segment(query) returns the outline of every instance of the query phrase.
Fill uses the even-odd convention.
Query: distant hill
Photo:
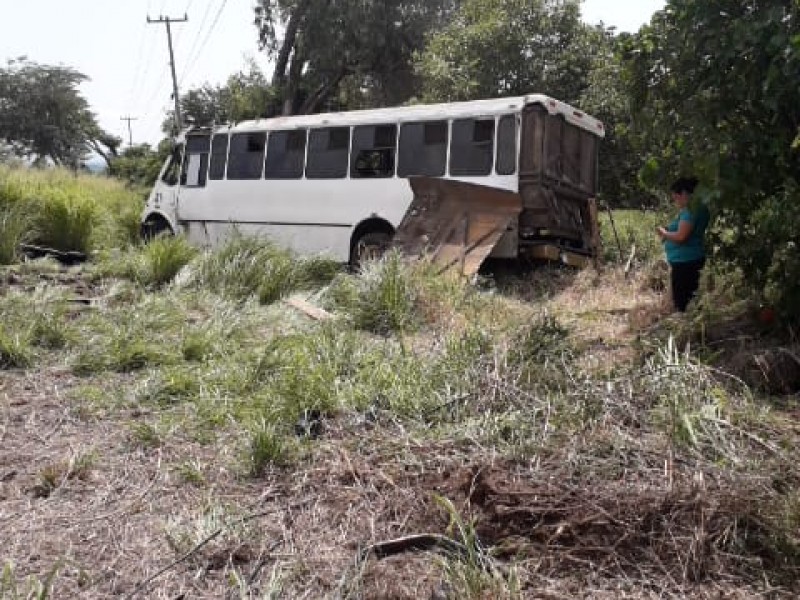
[[[104,159],[98,156],[91,156],[88,160],[84,162],[86,169],[93,173],[101,173],[107,171],[107,165]]]

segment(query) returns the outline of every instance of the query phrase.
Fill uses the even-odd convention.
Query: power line
[[[202,35],[204,26],[205,26],[208,19],[213,2],[209,1],[206,6],[200,25],[189,52],[187,55],[187,61],[179,81],[179,85],[182,86],[187,75],[199,40]]]
[[[217,12],[204,40],[200,47],[200,49],[197,54],[197,59],[201,56],[206,44],[208,41],[226,5],[228,0],[223,0]],[[184,74],[184,79],[190,73],[192,68],[197,62],[190,62],[190,63],[188,68]]]

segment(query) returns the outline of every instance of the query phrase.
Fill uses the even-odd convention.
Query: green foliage
[[[256,3],[255,12],[261,45],[275,62],[272,82],[277,101],[273,110],[303,114],[316,112],[335,104],[336,100],[347,102],[350,108],[399,104],[414,95],[412,53],[422,47],[427,33],[436,30],[452,12],[457,3],[452,0],[389,0],[382,2],[329,2],[325,0],[260,0]]]
[[[30,575],[22,584],[18,580],[14,568],[14,564],[10,561],[5,561],[0,578],[0,597],[4,600],[46,600],[50,597],[54,587],[54,581],[61,567],[60,562],[56,562],[45,575],[43,580],[34,575]]]
[[[580,19],[580,6],[578,0],[465,0],[447,26],[432,34],[424,50],[418,56],[416,68],[423,81],[424,99],[449,101],[525,94],[533,92],[549,94],[567,102],[576,103],[587,85],[587,78],[596,62],[608,54],[609,40],[603,30],[585,25]]]
[[[28,212],[22,203],[4,203],[3,194],[0,190],[0,265],[7,265],[16,262],[19,257],[19,249],[21,244],[30,241],[32,230],[32,225]]]
[[[169,144],[163,144],[155,151],[147,144],[141,144],[126,148],[123,152],[113,158],[108,170],[108,175],[120,179],[131,186],[139,186],[150,189],[156,181],[161,168],[169,153]]]
[[[21,242],[28,242],[64,251],[91,252],[95,250],[126,247],[138,237],[138,219],[143,206],[142,196],[123,187],[117,182],[96,176],[78,175],[62,169],[46,169],[10,168],[0,166],[0,217],[11,211],[11,215],[24,214],[23,219],[9,223],[9,237],[0,239],[0,248],[17,246],[13,241],[15,237]]]
[[[215,124],[261,118],[270,113],[279,100],[276,96],[277,90],[270,85],[265,76],[254,61],[250,61],[246,69],[230,76],[224,85],[205,84],[199,88],[188,90],[181,98],[181,108],[184,119],[198,126],[210,126]],[[174,111],[170,111],[162,126],[164,132],[171,132],[174,127]],[[167,158],[164,154],[159,165]]]
[[[273,426],[263,422],[251,432],[250,443],[246,457],[250,474],[255,477],[262,475],[269,466],[284,466],[289,459],[290,455],[290,448],[284,435]]]
[[[634,246],[636,250],[634,257],[637,262],[648,262],[662,258],[664,254],[663,246],[655,233],[657,227],[667,224],[667,217],[662,211],[614,210],[610,216],[607,212],[600,213],[599,217],[604,261],[620,263],[627,261]]]
[[[296,290],[313,288],[327,284],[339,269],[338,265],[332,261],[316,257],[297,259],[289,252],[263,240],[237,236],[222,247],[202,258],[192,279],[197,286],[217,292],[234,299],[245,299],[254,295],[264,304],[270,304]]]
[[[0,140],[9,145],[18,156],[33,157],[41,164],[48,160],[55,164],[77,168],[92,150],[107,158],[114,153],[122,141],[102,131],[77,87],[87,80],[86,76],[68,67],[42,65],[22,59],[8,61],[6,67],[0,67]]]
[[[144,286],[158,288],[168,284],[173,280],[180,270],[190,263],[197,253],[197,249],[191,245],[183,236],[160,236],[125,256],[121,265],[121,274]]]
[[[756,290],[766,289],[776,303],[797,318],[798,278],[782,278],[796,271],[797,254],[792,245],[798,226],[797,140],[800,111],[796,87],[786,83],[800,79],[800,5],[795,3],[682,0],[670,0],[667,10],[657,13],[650,24],[625,43],[625,75],[636,116],[634,132],[644,163],[642,178],[649,186],[664,188],[675,175],[692,171],[701,177],[718,218],[720,255],[741,267]]]

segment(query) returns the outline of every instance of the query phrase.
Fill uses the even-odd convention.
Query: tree
[[[398,104],[415,95],[415,81],[412,62],[413,53],[423,47],[426,33],[441,25],[459,4],[460,0],[258,0],[255,11],[261,46],[276,63],[271,83],[279,93],[280,105],[277,110],[283,114],[312,113],[332,104],[338,108],[342,103],[332,103],[342,89],[349,108]]]
[[[580,0],[465,0],[449,24],[431,36],[425,50],[417,55],[416,68],[423,81],[423,97],[428,100],[449,101],[524,94],[534,92],[545,93],[571,103],[577,102],[588,84],[586,79],[600,57],[604,57],[611,45],[604,28],[585,25],[580,18]]]
[[[269,116],[271,109],[275,103],[275,92],[266,77],[256,64],[251,62],[246,69],[230,76],[225,84],[220,86],[205,85],[188,91],[181,98],[181,106],[184,119],[188,125],[207,126]],[[162,125],[162,130],[168,134],[174,134],[174,113],[170,111]]]
[[[7,66],[0,69],[0,141],[8,145],[17,156],[33,159],[38,162],[49,160],[55,164],[76,167],[92,152],[99,154],[108,164],[117,151],[121,140],[103,131],[97,123],[85,100],[77,88],[88,77],[68,67],[41,65],[21,58],[8,61]]]
[[[721,254],[742,268],[752,285],[772,301],[800,317],[800,270],[796,234],[800,227],[800,93],[796,84],[800,79],[800,2],[771,0],[669,0],[667,7],[627,43],[625,58],[627,83],[635,113],[635,132],[645,163],[641,177],[652,186],[661,186],[678,173],[697,172],[708,189],[708,196],[719,215]]]
[[[133,186],[140,186],[151,188],[155,182],[162,166],[171,149],[171,145],[168,140],[164,140],[155,151],[147,144],[142,144],[129,147],[111,161],[108,172],[110,176],[118,178]]]

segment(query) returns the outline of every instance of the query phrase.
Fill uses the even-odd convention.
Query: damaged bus
[[[409,253],[443,253],[445,262],[457,260],[466,271],[489,255],[500,258],[533,257],[580,264],[595,257],[598,251],[597,218],[592,202],[597,190],[598,148],[605,131],[601,122],[573,107],[541,94],[518,97],[262,119],[208,128],[191,128],[181,134],[148,199],[142,218],[143,236],[180,232],[197,245],[213,248],[234,234],[262,236],[301,255],[322,254],[355,264],[395,243]]]

